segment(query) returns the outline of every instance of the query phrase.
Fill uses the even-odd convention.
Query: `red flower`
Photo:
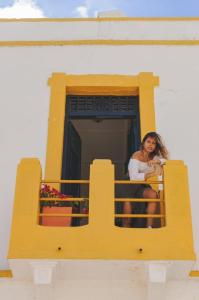
[[[44,184],[42,184],[40,192],[40,197],[45,198],[61,198],[59,199],[67,198],[71,198],[72,196],[67,195],[63,194],[54,188],[52,188],[48,185]],[[62,201],[48,201],[50,202],[45,201],[45,204],[49,206],[53,206],[54,205],[58,206],[62,206],[66,204]]]

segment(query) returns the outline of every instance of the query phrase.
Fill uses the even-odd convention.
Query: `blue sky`
[[[126,16],[133,17],[194,17],[199,17],[199,0],[0,0],[0,18],[5,18],[14,17],[18,18],[25,17],[44,17],[53,18],[76,17],[92,17],[96,16],[97,11],[100,11],[116,9],[121,10]]]

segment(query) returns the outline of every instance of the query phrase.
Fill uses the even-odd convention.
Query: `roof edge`
[[[169,21],[199,21],[199,17],[109,17],[101,18],[97,17],[99,18],[31,18],[15,19],[11,18],[9,19],[4,18],[0,18],[0,23],[10,23],[14,22],[18,23],[29,22],[99,22],[120,21]]]

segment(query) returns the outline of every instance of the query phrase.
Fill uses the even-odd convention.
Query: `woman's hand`
[[[149,161],[148,162],[148,166],[152,167],[153,166],[161,163],[160,160],[151,160]]]
[[[154,171],[152,171],[145,174],[145,180],[146,180],[151,177],[156,176],[156,172]]]
[[[161,165],[159,164],[153,164],[152,170],[149,170],[145,175],[145,179],[147,179],[154,176],[158,176],[162,175],[163,171],[163,169]]]

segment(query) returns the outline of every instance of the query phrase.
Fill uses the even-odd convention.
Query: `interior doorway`
[[[71,95],[67,97],[65,118],[64,141],[62,165],[62,179],[89,179],[89,175],[90,165],[94,159],[110,159],[115,166],[115,179],[122,179],[127,170],[128,162],[132,153],[138,149],[140,144],[140,128],[138,96],[75,96]],[[78,185],[71,184],[62,188],[62,192],[66,194],[71,194],[77,197],[85,190]]]

